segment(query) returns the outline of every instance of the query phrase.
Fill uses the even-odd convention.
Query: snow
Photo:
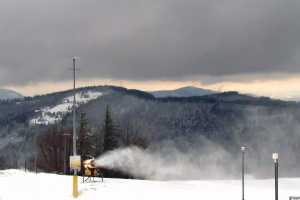
[[[135,200],[144,200],[163,199],[182,200],[186,199],[191,200],[218,200],[222,199],[227,200],[241,200],[241,182],[238,180],[218,180],[196,181],[148,181],[136,180],[114,179],[104,179],[103,183],[99,181],[94,183],[79,184],[79,189],[80,193],[79,200],[102,199],[118,200],[122,199]],[[72,178],[68,176],[40,173],[30,173],[19,170],[6,170],[0,172],[0,200],[44,200],[65,199],[63,200],[73,199],[71,195],[71,188]],[[261,200],[270,199],[274,199],[274,181],[270,179],[262,180],[250,179],[252,180],[246,180],[245,199]],[[283,178],[279,180],[279,199],[288,200],[290,196],[300,196],[300,178]]]
[[[44,125],[53,124],[59,121],[61,121],[66,114],[72,112],[73,100],[73,96],[69,96],[69,97],[64,98],[60,103],[54,106],[50,107],[46,107],[36,111],[36,112],[40,114],[36,117],[30,120],[30,124],[42,124]],[[95,91],[89,91],[85,92],[80,92],[76,94],[76,106],[77,106],[88,103],[88,102],[96,99],[102,96],[104,94],[103,93]]]

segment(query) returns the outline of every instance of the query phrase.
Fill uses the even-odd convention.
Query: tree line
[[[82,160],[93,158],[96,158],[109,151],[119,148],[129,146],[137,146],[145,149],[149,144],[149,141],[146,136],[139,132],[137,128],[131,123],[121,126],[117,119],[114,116],[109,105],[107,105],[105,114],[104,121],[99,124],[101,128],[92,127],[89,123],[88,119],[85,113],[80,113],[79,124],[77,128],[77,154],[80,155]],[[37,150],[37,155],[35,159],[32,159],[31,165],[35,165],[34,168],[42,171],[68,174],[70,173],[69,164],[69,156],[73,154],[72,149],[72,129],[64,127],[63,124],[55,124],[47,129],[45,133],[39,135],[36,140]]]

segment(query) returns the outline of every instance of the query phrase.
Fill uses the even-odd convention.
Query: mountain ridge
[[[172,97],[188,97],[197,96],[201,96],[218,93],[216,92],[211,90],[205,89],[200,88],[191,86],[185,86],[187,87],[182,87],[177,89],[171,90],[163,90],[153,91],[149,92],[157,98]]]
[[[6,89],[1,89],[0,87],[0,100],[9,100],[18,99],[22,99],[24,96],[19,93],[15,91]]]
[[[299,103],[276,100],[266,97],[255,97],[233,92],[227,92],[201,96],[156,98],[151,94],[138,90],[134,90],[113,86],[96,86],[76,89],[76,93],[81,93],[82,103],[75,108],[78,114],[85,113],[89,126],[94,134],[103,134],[101,130],[105,116],[107,104],[110,107],[113,119],[117,123],[120,130],[132,130],[128,132],[120,132],[122,138],[122,134],[137,134],[141,137],[145,137],[150,145],[155,145],[162,142],[167,141],[183,151],[208,142],[218,145],[235,157],[241,145],[246,144],[253,151],[266,152],[260,157],[269,158],[268,152],[278,148],[284,163],[291,165],[295,162],[300,166],[300,158],[296,160],[285,160],[288,156],[299,150],[297,144],[299,140],[297,124],[300,124],[300,108]],[[0,168],[14,167],[17,162],[21,167],[24,162],[24,158],[32,159],[37,149],[35,142],[37,137],[52,127],[58,126],[67,129],[72,129],[72,114],[69,110],[72,90],[31,97],[13,101],[0,101],[0,159],[6,162],[0,162]],[[38,118],[44,117],[55,119],[56,124],[44,123]],[[260,167],[256,173],[268,174],[268,167]],[[251,162],[258,165],[256,156]],[[289,150],[283,151],[281,146],[285,147]],[[229,161],[223,165],[233,165]],[[30,123],[34,120],[38,123]],[[260,148],[269,149],[267,151]],[[292,173],[288,171],[282,173]]]

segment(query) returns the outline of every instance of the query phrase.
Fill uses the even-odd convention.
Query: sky
[[[72,86],[71,79],[72,56],[77,56],[78,74],[78,86],[105,84],[111,84],[146,90],[170,89],[190,85],[221,91],[236,90],[246,93],[283,98],[300,98],[300,91],[297,87],[300,83],[300,1],[290,0],[183,0],[64,0],[0,0],[0,87],[14,89],[26,95],[33,95],[68,89]]]

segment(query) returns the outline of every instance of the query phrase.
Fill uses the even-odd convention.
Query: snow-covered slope
[[[198,96],[202,96],[216,93],[216,92],[209,90],[193,87],[182,87],[184,88],[180,88],[175,90],[173,90],[157,91],[151,92],[151,94],[158,98],[165,97],[187,97]]]
[[[0,100],[4,100],[15,99],[19,99],[24,97],[20,94],[14,91],[5,89],[0,89]]]
[[[103,199],[118,200],[122,199],[127,200],[165,200],[169,199],[176,200],[181,200],[185,199],[192,200],[241,200],[241,182],[238,180],[221,180],[199,181],[168,181],[164,182],[156,181],[127,180],[119,179],[104,179],[103,183],[99,181],[94,183],[79,184],[79,189],[80,193],[79,200]],[[71,188],[72,178],[69,176],[65,176],[41,173],[37,174],[24,172],[19,170],[7,170],[5,171],[0,171],[0,199],[3,200],[56,200],[60,199],[69,200],[73,199],[71,195]],[[245,191],[245,199],[254,200],[259,200],[274,199],[274,181],[269,179],[267,180],[253,180],[246,180]],[[279,199],[288,200],[290,196],[300,196],[300,192],[299,188],[300,182],[300,178],[295,179],[279,179]]]
[[[73,101],[73,96],[70,96],[65,98],[58,104],[50,107],[46,107],[35,111],[39,114],[34,118],[30,120],[31,125],[32,124],[45,124],[43,125],[53,124],[58,121],[62,120],[63,117],[68,113],[72,111]],[[88,103],[89,101],[94,100],[102,96],[104,94],[103,93],[95,91],[89,91],[85,92],[80,92],[76,94],[76,104],[77,106]]]

